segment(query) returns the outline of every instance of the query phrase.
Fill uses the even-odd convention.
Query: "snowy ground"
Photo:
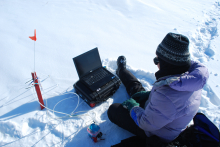
[[[94,108],[90,108],[87,104],[80,99],[78,108],[74,112],[83,111],[83,115],[79,118],[74,117],[70,118],[54,119],[63,115],[40,109],[34,90],[26,82],[31,80],[31,74],[34,70],[34,42],[27,37],[32,36],[35,28],[37,31],[37,40],[35,43],[35,54],[36,58],[35,65],[35,70],[40,79],[43,89],[43,97],[48,108],[53,109],[58,102],[66,98],[70,98],[59,103],[54,110],[70,114],[76,108],[78,101],[77,97],[73,95],[74,90],[72,86],[78,79],[78,78],[72,58],[95,47],[98,47],[102,62],[110,71],[114,73],[116,68],[116,58],[121,55],[126,55],[128,65],[127,68],[139,79],[147,90],[150,90],[155,80],[154,73],[158,70],[152,61],[155,56],[155,52],[158,45],[168,32],[182,33],[190,38],[190,50],[192,59],[199,61],[206,65],[209,69],[210,77],[208,82],[203,89],[201,105],[199,111],[205,113],[212,122],[219,128],[220,124],[220,41],[219,33],[220,29],[220,0],[181,0],[177,1],[169,0],[158,0],[154,1],[146,0],[77,0],[73,1],[67,0],[49,0],[45,1],[41,0],[36,1],[30,0],[0,0],[0,44],[1,48],[0,61],[0,82],[0,146],[8,147],[51,146],[63,146],[68,147],[77,146],[111,146],[132,135],[128,132],[118,127],[110,122],[107,116],[107,109],[113,103],[120,103],[127,99],[125,88],[122,84],[119,89],[110,99]],[[105,135],[105,140],[94,144],[88,136],[86,129],[91,122],[91,116],[100,126],[102,131]]]

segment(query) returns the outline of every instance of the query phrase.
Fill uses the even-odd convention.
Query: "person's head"
[[[159,70],[176,70],[171,72],[168,73],[179,74],[186,72],[189,68],[191,64],[189,49],[189,40],[186,36],[179,34],[172,33],[168,33],[162,41],[158,46],[156,52],[157,57],[155,57],[154,62],[157,66],[158,66]]]

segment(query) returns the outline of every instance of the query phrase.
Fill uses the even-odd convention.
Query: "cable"
[[[61,102],[68,99],[73,98],[73,97],[66,98],[61,100],[57,103],[56,104],[53,109],[53,110],[44,105],[40,103],[38,99],[34,93],[33,94],[37,99],[38,103],[42,106],[47,109],[47,113],[48,115],[48,110],[52,112],[54,116],[54,112],[57,113],[65,115],[66,116],[60,117],[55,117],[57,118],[51,117],[53,119],[59,119],[68,117],[72,118],[70,117],[78,117],[82,118],[79,116],[89,116],[92,120],[92,121],[96,122],[95,121],[90,115],[86,114],[81,114],[75,115],[78,113],[85,112],[87,111],[80,111],[76,112],[74,111],[78,108],[80,99],[78,95],[79,94],[77,94],[74,92],[70,92],[62,94],[63,95],[65,95],[71,93],[77,96],[78,100],[78,101],[77,105],[73,111],[69,114],[63,112],[55,111],[55,107]],[[40,81],[39,79],[39,84],[43,92],[44,93],[45,93],[40,82]],[[94,111],[95,117],[96,119],[96,114]],[[46,100],[46,106],[47,104],[47,98]],[[88,122],[87,120],[86,124]],[[37,83],[32,83],[35,84]],[[33,85],[32,88],[34,87]],[[49,114],[48,116],[50,117]],[[34,92],[34,89],[33,90]]]
[[[62,114],[67,115],[70,117],[74,116],[76,115],[72,115],[65,113],[57,111],[56,112],[53,108],[53,110],[49,108],[42,104],[38,101],[39,104],[45,108],[53,112],[54,115],[54,112]],[[62,100],[58,102],[55,106],[62,101],[64,100]],[[76,95],[78,96],[77,93]],[[65,98],[68,99],[70,98]],[[62,118],[64,117],[59,117]],[[74,94],[75,94],[75,93],[74,92]],[[36,96],[36,98],[37,98],[37,97]]]

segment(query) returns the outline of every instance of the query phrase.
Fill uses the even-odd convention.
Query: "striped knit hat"
[[[189,45],[189,40],[187,37],[180,34],[170,33],[168,33],[159,45],[156,51],[157,56],[161,58],[163,60],[171,64],[178,66],[182,66],[188,64],[189,64],[190,60]]]

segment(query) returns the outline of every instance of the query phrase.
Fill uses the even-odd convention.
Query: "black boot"
[[[119,56],[117,60],[117,64],[118,68],[117,67],[116,72],[117,76],[119,76],[119,73],[121,69],[126,69],[126,58],[123,56]]]

